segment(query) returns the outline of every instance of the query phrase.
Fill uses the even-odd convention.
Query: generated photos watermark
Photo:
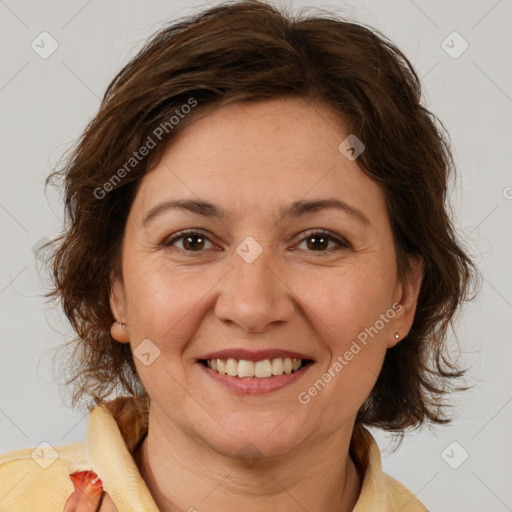
[[[401,311],[404,307],[400,304],[396,302],[384,313],[379,315],[379,319],[375,321],[374,325],[366,328],[358,334],[357,338],[353,340],[350,347],[343,355],[339,355],[333,365],[325,372],[305,391],[299,392],[298,397],[299,403],[306,405],[326,387],[328,383],[340,373],[349,363],[368,343],[369,337],[373,339],[396,315],[396,313]]]
[[[160,123],[147,138],[143,145],[136,151],[134,151],[132,155],[102,186],[95,188],[93,194],[96,199],[101,200],[119,184],[156,146],[158,142],[162,141],[164,135],[169,134],[192,110],[198,103],[196,99],[191,96],[187,102],[174,111],[167,121]]]

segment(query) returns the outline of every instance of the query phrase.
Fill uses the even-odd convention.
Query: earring
[[[397,341],[400,337],[399,333],[397,331],[394,335],[394,336]]]
[[[126,327],[126,323],[122,322],[118,322],[120,326],[124,329]]]

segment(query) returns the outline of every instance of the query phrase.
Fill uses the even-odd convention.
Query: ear
[[[413,323],[419,295],[423,278],[424,265],[421,258],[410,256],[409,260],[411,271],[406,273],[403,279],[398,282],[395,291],[395,299],[393,307],[396,312],[392,322],[392,337],[388,343],[388,348],[392,348],[401,340],[406,337]],[[394,333],[399,333],[399,338],[395,339]]]
[[[113,283],[110,294],[110,305],[113,316],[116,320],[111,327],[111,336],[117,341],[123,343],[128,343],[130,340],[126,327],[121,327],[120,322],[126,322],[126,303],[124,285],[121,278],[115,276],[112,281]]]

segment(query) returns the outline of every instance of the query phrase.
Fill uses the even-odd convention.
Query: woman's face
[[[249,440],[262,455],[278,455],[325,439],[340,431],[350,432],[357,412],[374,386],[387,349],[396,344],[395,332],[403,339],[412,323],[420,279],[398,282],[393,238],[382,190],[338,147],[349,134],[330,109],[295,99],[279,99],[246,105],[234,104],[211,113],[189,125],[167,149],[158,166],[144,177],[128,217],[122,251],[122,279],[115,282],[110,302],[116,319],[127,324],[126,330],[114,323],[111,335],[120,342],[130,342],[137,370],[161,423],[172,426],[221,453],[234,456]],[[313,362],[296,373],[279,377],[249,378],[217,374],[200,361],[217,351],[231,351],[238,360],[237,348],[249,351],[246,359],[264,360],[269,350],[299,353]],[[346,207],[298,208],[284,214],[295,203],[329,199]],[[189,209],[160,205],[175,200],[212,203],[219,215],[212,215],[213,207]],[[269,364],[260,362],[259,370],[266,370]],[[180,235],[183,230],[191,230],[196,234]],[[243,372],[252,366],[242,363]]]

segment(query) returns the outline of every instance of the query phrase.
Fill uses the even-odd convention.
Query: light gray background
[[[512,511],[511,381],[512,279],[510,268],[512,204],[512,98],[511,41],[512,4],[511,0],[454,1],[356,1],[346,2],[294,1],[292,7],[312,6],[328,8],[380,29],[405,51],[422,78],[425,102],[448,127],[461,176],[452,194],[457,226],[485,276],[479,299],[465,307],[456,331],[475,389],[454,398],[456,419],[451,426],[410,434],[396,453],[390,453],[390,437],[373,429],[383,454],[383,468],[411,489],[431,511]],[[0,92],[2,155],[1,163],[0,216],[2,245],[0,279],[1,348],[0,369],[0,452],[36,446],[44,440],[57,447],[84,438],[87,417],[67,409],[53,380],[49,359],[42,356],[52,347],[62,343],[70,331],[59,311],[48,311],[41,296],[43,290],[32,248],[43,238],[58,234],[63,211],[59,196],[52,188],[45,197],[43,181],[59,158],[96,112],[102,95],[111,78],[162,23],[209,5],[203,1],[167,0],[137,1],[61,0],[51,2],[0,0],[1,67]],[[42,31],[48,31],[60,46],[48,59],[42,59],[30,46]],[[440,43],[455,30],[469,43],[469,48],[455,60],[446,53]],[[460,460],[464,449],[470,457],[455,470],[446,463]],[[440,454],[455,440],[459,444],[446,457]]]

